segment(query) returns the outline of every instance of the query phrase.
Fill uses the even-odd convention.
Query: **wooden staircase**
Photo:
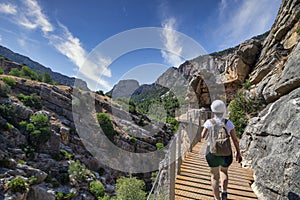
[[[210,175],[209,168],[205,159],[205,155],[206,145],[202,142],[198,142],[194,147],[192,151],[188,153],[184,161],[181,166],[180,171],[180,175],[176,175],[175,194],[175,199],[178,200],[200,200],[198,199],[204,200],[208,199],[213,200],[213,194],[211,186]],[[253,181],[253,173],[251,170],[242,168],[240,164],[235,161],[235,158],[228,171],[229,177],[229,182],[227,191],[229,200],[253,200],[257,198],[250,186]]]

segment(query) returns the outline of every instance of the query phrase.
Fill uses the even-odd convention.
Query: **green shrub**
[[[50,127],[49,120],[48,116],[47,116],[43,114],[38,114],[36,115],[32,115],[30,119],[31,123],[27,124],[26,129],[29,133],[30,139],[31,144],[35,147],[37,147],[40,145],[45,143],[49,140],[50,136]]]
[[[5,76],[3,77],[2,78],[3,82],[4,82],[10,86],[15,86],[16,84],[16,80],[15,79],[10,77]]]
[[[103,113],[97,113],[96,117],[97,117],[98,122],[105,135],[107,136],[110,141],[114,142],[114,137],[116,133],[113,127],[113,124],[110,118],[107,114]]]
[[[75,195],[75,193],[73,192],[69,193],[64,195],[64,200],[68,200],[73,198]]]
[[[135,178],[126,178],[122,177],[117,180],[116,187],[116,191],[117,195],[116,199],[119,200],[142,200],[146,199],[146,192],[143,190],[145,186],[145,183],[141,180],[139,180]]]
[[[179,123],[175,118],[169,117],[168,117],[166,121],[168,124],[172,125],[169,129],[171,130],[167,130],[173,133],[176,133],[178,129]]]
[[[34,156],[34,152],[36,152],[36,151],[35,147],[31,146],[32,145],[29,145],[25,146],[22,148],[26,155],[26,157],[31,158],[35,157]]]
[[[230,114],[229,112],[229,117],[234,124],[235,126],[236,132],[239,137],[241,137],[244,131],[244,130],[248,123],[248,121],[251,117],[256,115],[261,109],[263,105],[263,103],[259,100],[250,98],[245,95],[243,90],[239,90],[232,101],[230,102],[229,106]]]
[[[73,192],[65,194],[61,192],[58,192],[56,195],[56,199],[59,200],[68,200],[75,196],[75,193]]]
[[[106,194],[105,193],[103,197],[98,197],[98,200],[108,200],[112,199],[113,200],[115,198],[110,198],[110,196]]]
[[[73,159],[75,155],[73,154],[68,153],[66,150],[62,150],[60,151],[61,153],[64,157],[64,158],[69,160]]]
[[[106,94],[107,97],[112,98],[112,95],[110,94]]]
[[[25,161],[21,159],[19,159],[17,163],[20,164],[25,164]]]
[[[157,150],[163,149],[164,148],[164,144],[159,142],[155,144],[157,145],[156,146]]]
[[[29,183],[29,185],[33,185],[37,184],[37,178],[33,176],[31,176],[28,181]]]
[[[90,172],[85,166],[80,163],[80,161],[76,160],[78,161],[72,161],[70,165],[69,166],[68,171],[69,175],[75,179],[75,180],[83,182],[86,182],[87,178],[87,177],[90,173]]]
[[[64,195],[62,192],[58,192],[56,195],[56,199],[60,200],[63,199]]]
[[[246,79],[243,85],[244,89],[249,90],[251,89],[251,84],[249,79]]]
[[[8,123],[7,122],[7,126],[8,130],[12,130],[14,127],[12,124]]]
[[[26,182],[23,178],[17,177],[19,178],[16,178],[12,180],[8,183],[8,189],[9,189],[13,192],[21,192],[21,193],[25,191],[26,191],[27,187],[28,189],[28,184]]]
[[[30,123],[26,125],[26,131],[31,132],[33,132],[35,130],[35,126],[31,123]]]
[[[38,79],[38,75],[34,72],[36,71],[34,71],[27,66],[23,66],[21,70],[20,71],[20,77],[26,78],[29,79],[36,80]]]
[[[20,72],[18,68],[12,68],[8,74],[14,76],[18,76],[19,77],[20,76]]]
[[[12,104],[8,104],[10,105],[0,105],[0,115],[7,120],[7,122],[12,124],[14,125],[18,124],[16,122],[17,117],[17,113],[14,112],[14,105]]]
[[[36,94],[34,93],[29,96],[22,94],[18,94],[17,96],[20,101],[26,106],[33,107],[37,109],[41,109],[42,107],[42,105],[40,97]]]
[[[132,135],[129,139],[129,141],[134,143],[135,142],[138,140],[133,136]]]
[[[53,81],[49,73],[45,72],[42,74],[42,82],[49,83],[47,84],[52,84]]]
[[[0,75],[4,74],[4,71],[1,67],[0,70]]]
[[[49,120],[48,116],[45,115],[41,113],[42,114],[38,114],[31,116],[30,120],[37,129],[39,129],[45,127],[49,127]]]
[[[8,95],[11,91],[11,87],[7,84],[3,82],[0,82],[0,96],[3,97],[8,97]]]
[[[102,197],[103,197],[105,193],[105,189],[102,183],[100,182],[102,181],[97,180],[95,181],[90,182],[89,189],[97,198]]]
[[[299,26],[296,31],[299,36],[300,34],[300,26]]]
[[[101,90],[97,91],[96,90],[96,94],[103,96],[105,96],[103,91]]]
[[[42,73],[39,71],[35,71],[30,68],[27,66],[22,66],[21,70],[20,70],[17,68],[12,68],[10,72],[7,74],[14,76],[20,77],[28,79],[35,80],[43,82],[50,84],[54,84],[54,82],[51,77],[49,73],[46,72]]]
[[[23,121],[19,122],[19,123],[18,127],[21,132],[23,133],[25,131],[28,124],[27,121]]]

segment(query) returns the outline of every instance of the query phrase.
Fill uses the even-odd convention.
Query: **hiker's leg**
[[[228,181],[228,167],[223,167],[221,166],[220,174],[221,180],[221,187],[222,191],[227,191]]]
[[[219,200],[220,199],[219,184],[220,175],[219,172],[219,167],[212,167],[210,168],[211,176],[211,181],[214,197],[214,198]]]

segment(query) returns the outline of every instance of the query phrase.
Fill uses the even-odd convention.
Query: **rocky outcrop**
[[[300,25],[299,21],[300,17],[300,0],[283,0],[276,20],[269,34],[264,43],[257,63],[253,71],[250,75],[250,81],[252,85],[251,93],[265,100],[269,105],[255,117],[251,119],[243,135],[240,145],[244,159],[243,164],[254,169],[254,182],[253,187],[260,199],[300,199],[300,180],[299,182],[300,158],[299,150],[300,144],[299,126],[300,94],[300,76],[299,72],[300,48],[300,36],[296,31]]]
[[[259,60],[255,67],[255,69],[250,75],[250,82],[253,84],[258,84],[260,94],[264,96],[263,94],[265,86],[267,89],[272,83],[266,84],[267,80],[274,79],[279,80],[286,61],[290,53],[298,43],[300,37],[296,31],[300,25],[299,21],[300,15],[300,8],[299,1],[290,1],[284,0],[281,5],[281,7],[275,22],[270,32],[263,45],[263,48],[260,55]],[[270,101],[276,100],[271,97]],[[269,100],[267,95],[265,99]],[[275,83],[273,80],[271,82]]]
[[[300,111],[300,87],[292,92],[280,98],[275,102],[270,104],[256,117],[251,119],[249,124],[246,129],[240,142],[240,146],[244,157],[244,165],[251,166],[254,170],[254,188],[261,199],[288,199],[288,196],[292,194],[300,195],[300,176],[299,172],[300,168],[300,134],[299,132],[300,126],[299,122],[300,118],[299,109]]]
[[[258,39],[251,39],[246,41],[234,48],[220,52],[198,57],[182,64],[178,69],[174,68],[169,69],[157,79],[156,83],[169,88],[176,87],[181,87],[181,90],[185,90],[186,101],[189,103],[189,109],[210,106],[211,99],[220,98],[225,94],[228,102],[231,100],[238,89],[243,83],[253,69],[260,53],[263,39],[264,40],[267,35],[263,35]]]
[[[76,80],[76,86],[84,90],[89,90],[85,81],[73,77],[69,77],[65,75],[61,74],[57,72],[53,72],[51,69],[44,66],[36,62],[25,56],[16,53],[12,51],[7,48],[0,45],[0,55],[10,60],[0,59],[0,64],[1,68],[3,68],[6,73],[10,71],[11,68],[16,68],[21,69],[23,64],[29,67],[34,71],[47,72],[51,77],[54,81],[61,85],[64,85],[73,87]],[[19,64],[22,63],[22,65]]]
[[[79,126],[83,128],[95,120],[95,112],[104,112],[111,117],[116,134],[113,142],[117,147],[127,151],[138,153],[144,153],[156,151],[156,143],[160,142],[166,145],[173,135],[164,124],[156,125],[150,123],[148,118],[138,113],[132,114],[125,110],[120,109],[120,105],[118,105],[106,96],[103,96],[87,91],[80,90],[65,86],[56,86],[16,77],[10,76],[17,82],[11,89],[10,97],[0,98],[1,104],[0,128],[1,132],[0,137],[0,185],[0,199],[3,195],[6,199],[55,199],[55,195],[59,192],[67,194],[74,190],[74,199],[96,199],[89,191],[88,184],[92,179],[85,183],[77,183],[73,185],[71,182],[67,182],[68,170],[70,163],[69,159],[78,160],[94,173],[98,180],[102,180],[107,193],[114,194],[116,179],[122,176],[128,175],[127,172],[119,172],[109,167],[104,163],[94,158],[84,145],[76,130],[74,118],[82,117]],[[30,141],[30,134],[25,130],[26,128],[19,126],[19,122],[24,121],[30,122],[30,117],[38,114],[42,114],[47,116],[50,120],[50,132],[49,139],[44,143],[35,145],[35,150]],[[34,177],[34,181],[25,192],[19,195],[15,195],[13,191],[7,190],[8,183],[16,177],[22,177],[28,184]],[[26,107],[18,100],[17,95],[21,93],[25,95],[37,94],[43,105],[42,109]],[[137,175],[144,180],[148,189],[151,189],[151,173],[146,173]],[[137,123],[143,121],[143,126],[138,126]],[[79,115],[86,112],[90,115]],[[101,170],[101,176],[96,172]],[[95,105],[94,109],[90,106]],[[82,111],[82,106],[85,111]]]
[[[131,96],[134,92],[139,86],[139,83],[135,80],[121,80],[113,87],[114,88],[110,91],[106,93],[112,95],[113,99],[115,99],[123,97],[130,98]]]

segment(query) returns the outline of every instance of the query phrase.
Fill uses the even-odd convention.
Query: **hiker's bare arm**
[[[232,129],[230,132],[231,137],[235,147],[237,153],[236,155],[236,159],[239,163],[240,162],[242,161],[242,159],[239,147],[239,143],[237,138],[235,129]]]
[[[208,129],[204,127],[201,134],[202,138],[205,138],[208,131]]]

